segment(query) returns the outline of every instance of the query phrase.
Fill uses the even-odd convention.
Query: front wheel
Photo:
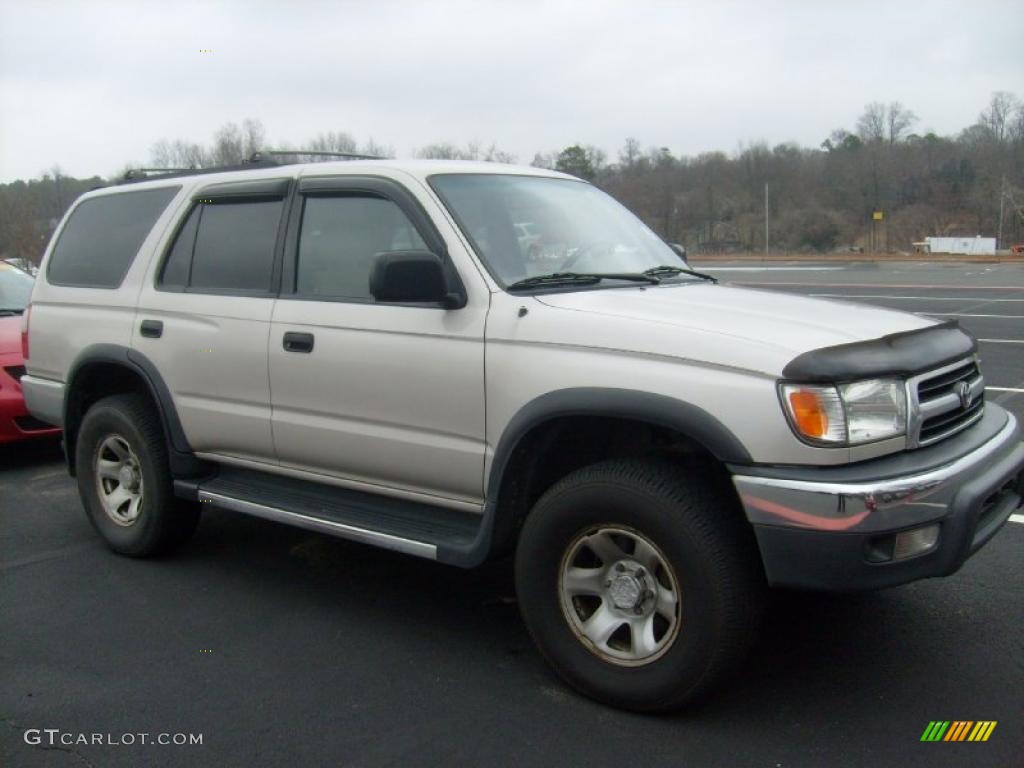
[[[727,486],[714,483],[705,476],[681,474],[677,466],[656,460],[614,460],[583,468],[561,480],[542,496],[525,522],[516,556],[516,583],[520,606],[528,629],[543,655],[569,684],[586,695],[608,704],[638,711],[662,711],[678,708],[707,692],[738,667],[754,637],[760,619],[763,578],[752,534]]]

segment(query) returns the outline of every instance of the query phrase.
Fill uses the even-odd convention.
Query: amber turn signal
[[[795,432],[801,437],[810,442],[834,445],[846,443],[847,438],[847,428],[845,411],[838,390],[833,386],[827,386],[784,384],[781,392],[783,401]]]
[[[794,420],[799,431],[805,436],[816,439],[820,439],[827,435],[829,423],[828,416],[818,396],[815,392],[804,390],[789,392],[790,405]]]

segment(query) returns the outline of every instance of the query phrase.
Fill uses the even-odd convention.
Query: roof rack
[[[256,161],[267,156],[312,156],[335,157],[358,160],[363,159],[381,160],[386,159],[381,156],[349,152],[333,151],[303,150],[265,150],[256,152],[250,157],[250,162]]]
[[[289,162],[279,162],[275,157],[301,157],[312,156],[335,157],[354,160],[361,159],[386,159],[381,156],[344,152],[303,150],[265,150],[255,152],[243,164],[219,166],[204,168],[177,168],[149,167],[129,169],[117,183],[122,184],[154,179],[150,174],[159,174],[155,178],[164,179],[185,176],[272,167],[287,164]]]
[[[172,173],[186,173],[193,172],[197,169],[193,166],[188,168],[152,167],[133,168],[126,170],[121,180],[126,181],[141,180],[149,177],[148,174],[153,173],[165,174]]]
[[[156,179],[160,179],[243,170],[251,170],[259,168],[273,167],[280,164],[269,158],[257,158],[255,154],[252,159],[242,164],[219,166],[203,168],[143,168],[129,169],[116,184],[124,184]],[[153,177],[148,174],[159,174]]]

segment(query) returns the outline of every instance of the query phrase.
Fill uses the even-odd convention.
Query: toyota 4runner
[[[975,340],[955,325],[896,311],[729,286],[690,269],[681,255],[600,190],[571,176],[535,169],[472,163],[359,161],[258,167],[157,177],[89,192],[74,204],[52,238],[23,323],[24,397],[36,418],[62,426],[68,463],[90,522],[115,552],[138,557],[169,551],[193,534],[202,503],[463,567],[514,551],[517,597],[526,624],[542,654],[571,686],[597,699],[634,710],[665,710],[693,700],[736,668],[755,635],[766,585],[839,591],[879,588],[955,572],[1020,506],[1024,451],[1015,417],[985,399]]]

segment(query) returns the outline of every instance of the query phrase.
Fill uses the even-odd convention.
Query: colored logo
[[[997,721],[931,721],[920,738],[922,742],[928,741],[932,742],[939,741],[959,742],[966,741],[987,741],[997,724]]]

